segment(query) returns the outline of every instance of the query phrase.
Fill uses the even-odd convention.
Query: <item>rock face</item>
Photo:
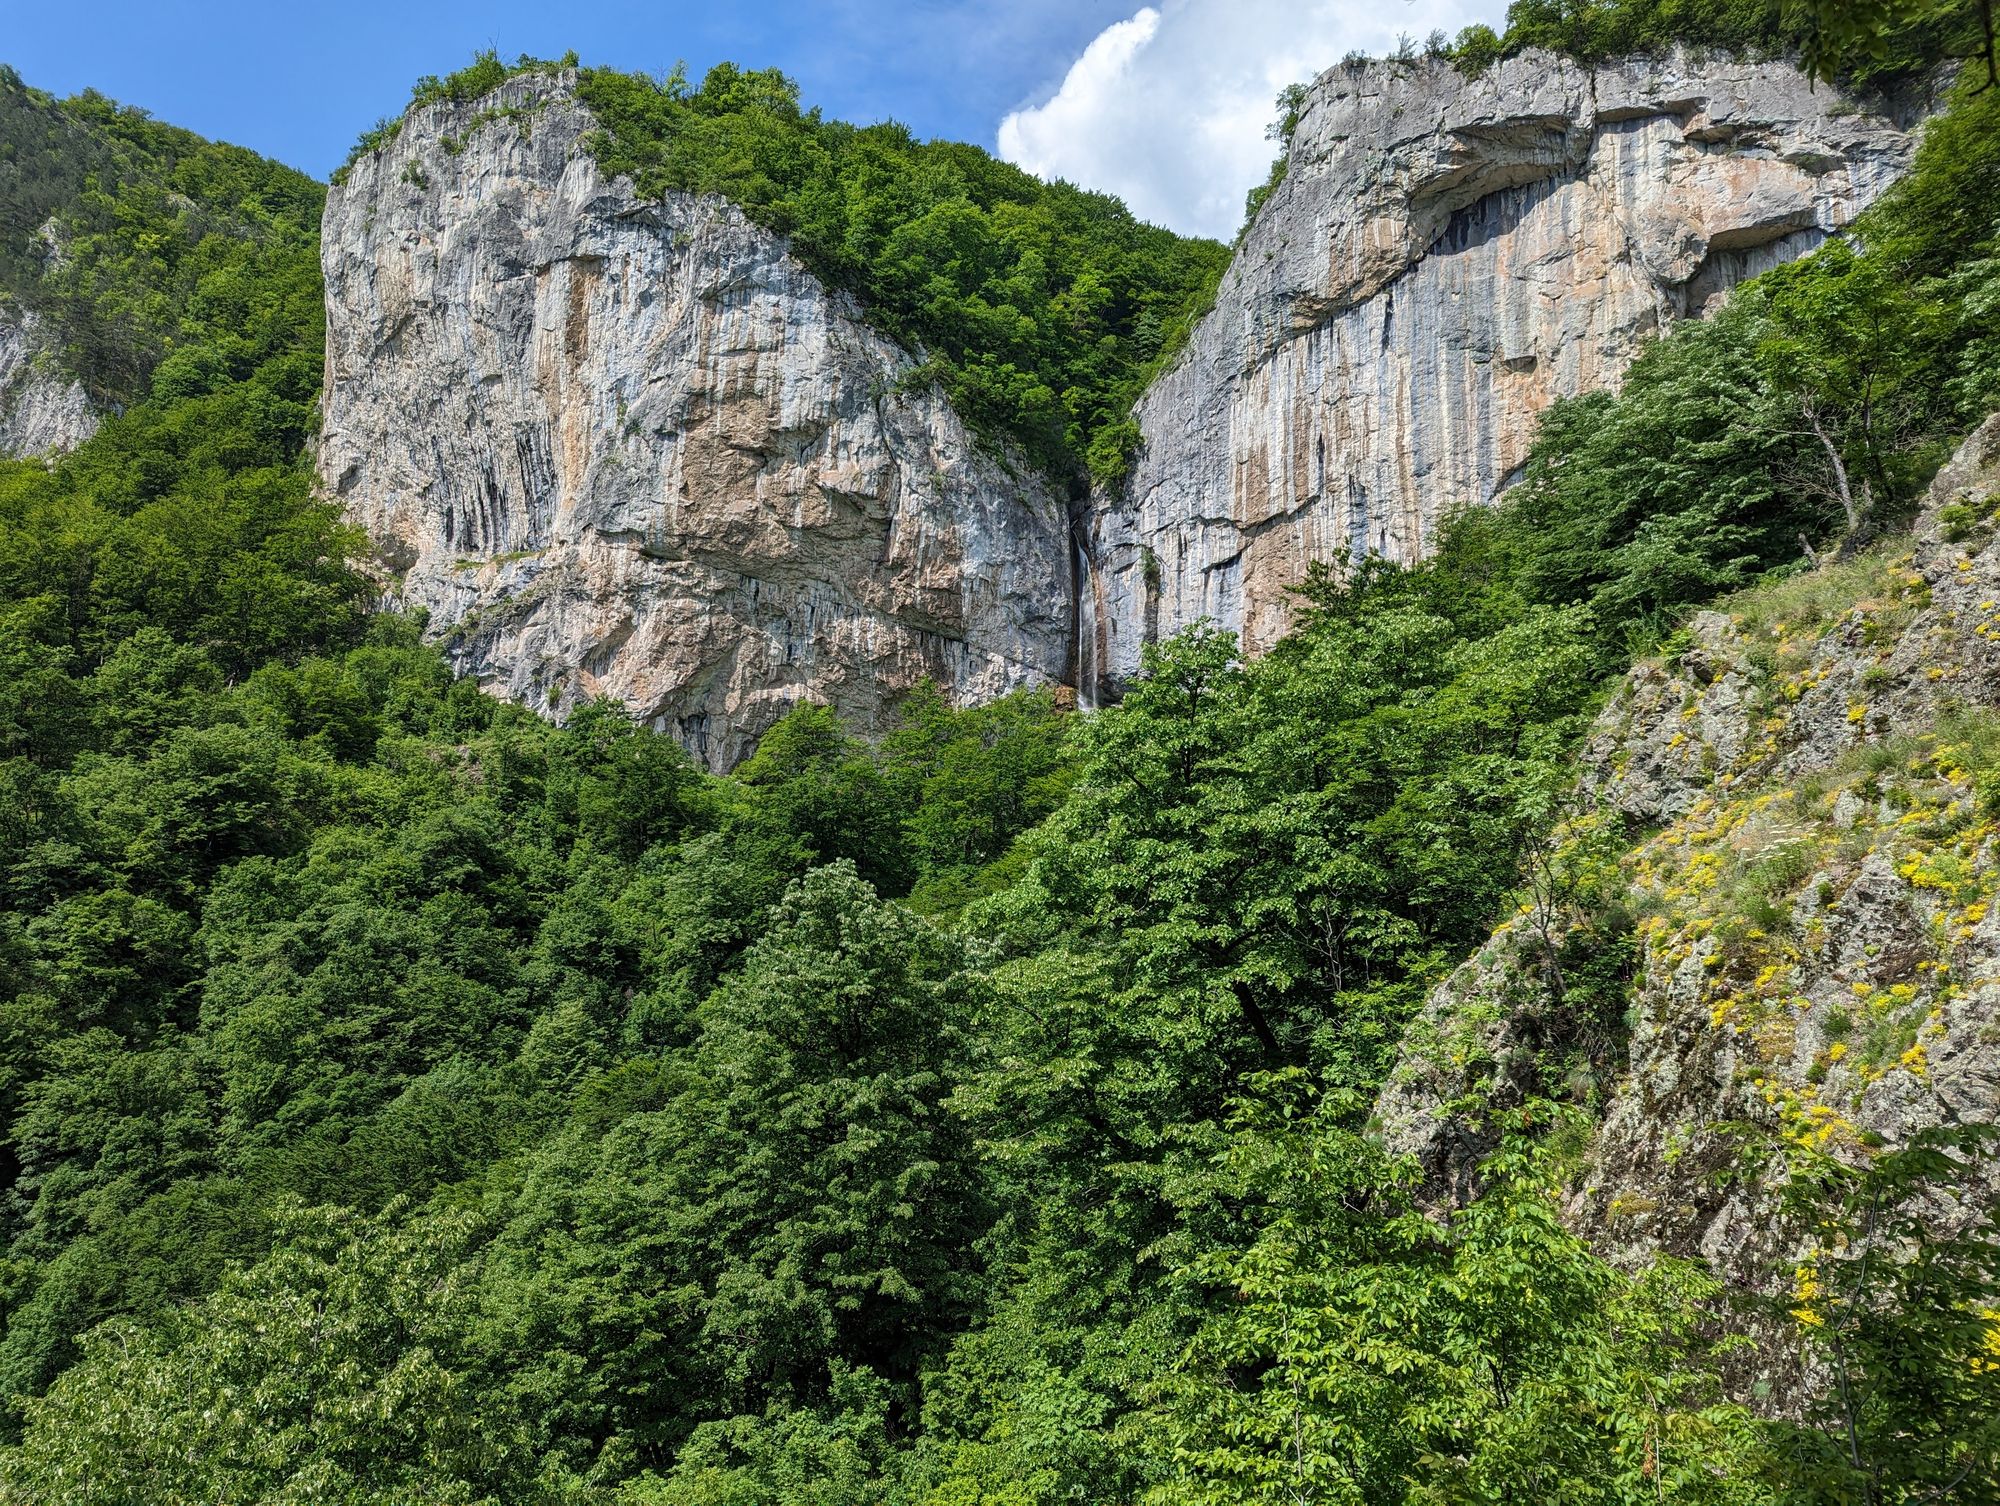
[[[1250,228],[1187,352],[1139,404],[1143,448],[1121,493],[1095,499],[1091,544],[1099,654],[1109,677],[1130,676],[1143,643],[1207,616],[1261,651],[1285,630],[1287,591],[1314,561],[1373,552],[1408,561],[1425,553],[1440,519],[1461,506],[1490,501],[1524,461],[1538,415],[1557,397],[1616,385],[1641,339],[1675,319],[1700,313],[1737,281],[1808,250],[1874,198],[1908,163],[1915,117],[1817,90],[1790,66],[1672,58],[1591,71],[1546,54],[1526,53],[1469,80],[1441,60],[1332,69],[1316,82],[1292,140],[1288,171]]]
[[[44,457],[67,452],[93,435],[100,421],[80,383],[61,374],[43,340],[36,315],[0,305],[0,456],[18,458]]]
[[[427,609],[455,664],[500,693],[558,713],[586,696],[612,694],[716,767],[731,766],[794,701],[811,697],[866,727],[904,690],[926,675],[965,701],[1065,678],[1072,656],[1073,556],[1068,506],[1043,483],[978,447],[935,387],[912,380],[913,359],[864,324],[853,301],[820,285],[777,238],[720,200],[682,195],[641,203],[626,180],[606,181],[583,145],[594,122],[565,77],[518,78],[484,101],[414,109],[393,142],[357,162],[326,203],[322,256],[329,310],[322,484],[374,538],[406,604]]]
[[[718,766],[735,762],[788,704],[808,695],[869,726],[921,675],[969,701],[1035,682],[1072,680],[1086,698],[1133,675],[1144,643],[1209,617],[1261,651],[1287,627],[1289,586],[1344,553],[1420,557],[1450,510],[1489,501],[1520,468],[1541,412],[1559,396],[1616,385],[1639,342],[1673,320],[1700,314],[1740,279],[1806,251],[1867,204],[1907,165],[1916,115],[1814,89],[1790,66],[1670,58],[1595,70],[1528,53],[1470,80],[1438,61],[1330,70],[1310,91],[1282,181],[1249,231],[1189,349],[1139,403],[1142,446],[1125,487],[1093,498],[1075,544],[1066,500],[976,445],[938,392],[910,381],[913,361],[763,232],[722,201],[681,196],[650,204],[600,175],[582,144],[593,123],[564,77],[520,78],[478,104],[425,106],[328,197],[323,248],[329,319],[323,483],[374,536],[406,602],[429,610],[457,665],[499,692],[559,712],[589,694],[614,694]]]
[[[1599,1074],[1602,1116],[1573,1193],[1572,1216],[1607,1252],[1699,1254],[1733,1280],[1759,1281],[1795,1235],[1774,1218],[1768,1177],[1724,1177],[1743,1141],[1723,1126],[1754,1126],[1772,1141],[1856,1157],[1934,1125],[2000,1120],[2000,657],[2000,415],[1993,417],[1937,477],[1913,538],[1824,572],[1759,588],[1694,621],[1692,646],[1672,660],[1637,666],[1599,719],[1585,751],[1578,832],[1646,833],[1623,857],[1615,887],[1563,919],[1574,928],[1621,909],[1639,917],[1629,1040]],[[1376,1109],[1385,1141],[1418,1157],[1439,1199],[1458,1197],[1491,1135],[1481,1105],[1507,1106],[1529,1092],[1561,1092],[1538,1048],[1557,1009],[1521,918],[1435,990]]]

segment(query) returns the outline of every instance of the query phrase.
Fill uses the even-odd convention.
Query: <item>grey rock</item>
[[[1528,927],[1511,922],[1497,929],[1486,945],[1433,989],[1403,1037],[1396,1065],[1378,1095],[1371,1128],[1389,1153],[1413,1158],[1422,1172],[1425,1201],[1431,1204],[1463,1203],[1476,1189],[1477,1164],[1495,1147],[1494,1112],[1516,1107],[1540,1088],[1532,1037],[1537,1019],[1552,1007],[1536,940]]]
[[[1137,409],[1143,444],[1125,486],[1095,499],[1091,534],[1102,658],[1109,676],[1129,679],[1145,642],[1205,618],[1238,632],[1249,652],[1267,648],[1289,624],[1289,593],[1312,563],[1377,552],[1407,562],[1423,555],[1452,511],[1492,500],[1524,463],[1539,415],[1558,397],[1616,386],[1641,341],[1676,320],[1699,315],[1740,280],[1811,249],[1871,201],[1907,166],[1922,101],[1897,109],[1814,88],[1790,65],[1672,57],[1589,70],[1544,53],[1523,53],[1470,80],[1441,60],[1332,69],[1317,79],[1297,128],[1286,175],[1250,227],[1185,355],[1149,389]]]
[[[908,354],[868,326],[853,301],[822,286],[776,237],[720,199],[676,194],[650,202],[600,173],[583,140],[595,124],[567,76],[518,78],[484,101],[414,108],[392,143],[360,159],[329,195],[322,236],[328,322],[321,484],[374,539],[398,601],[427,611],[456,668],[498,692],[559,716],[587,696],[612,695],[718,768],[735,764],[790,705],[810,697],[865,727],[880,725],[892,700],[925,676],[967,702],[1067,676],[1074,561],[1067,505],[1041,480],[981,448]]]
[[[0,457],[45,458],[69,452],[94,433],[100,421],[81,384],[60,370],[35,314],[0,303]]]
[[[1799,697],[1785,768],[1795,776],[1826,769],[1859,744],[1933,722],[1945,708],[2000,705],[2000,552],[1993,543],[2000,516],[2000,413],[1975,430],[1933,480],[1917,523],[1910,567],[1921,577],[1927,603],[1908,624],[1898,627],[1885,602],[1864,601],[1820,644],[1812,669],[1813,682]]]
[[[1905,561],[1888,551],[1856,583],[1887,580],[1920,606],[1896,612],[1886,591],[1829,623],[1808,645],[1806,685],[1757,657],[1739,624],[1717,612],[1693,621],[1693,647],[1673,662],[1638,665],[1599,717],[1584,751],[1581,790],[1587,816],[1618,818],[1638,841],[1625,861],[1620,902],[1649,917],[1626,1045],[1569,1203],[1569,1217],[1606,1254],[1636,1263],[1657,1250],[1700,1257],[1733,1283],[1769,1289],[1801,1250],[1802,1233],[1781,1218],[1775,1177],[1745,1169],[1746,1143],[1789,1139],[1855,1159],[1939,1124],[2000,1121],[2000,830],[1966,774],[1935,762],[1914,739],[1944,727],[1947,741],[1993,735],[1966,712],[2000,707],[2000,414],[1971,435],[1933,483]],[[1514,1103],[1531,1082],[1524,1053],[1550,1012],[1534,954],[1509,943],[1513,922],[1434,990],[1375,1109],[1384,1143],[1417,1156],[1437,1200],[1462,1198],[1490,1105]],[[1783,1377],[1794,1334],[1771,1330],[1761,1378]],[[1933,1211],[1941,1228],[1976,1216],[1976,1201]],[[1902,802],[1876,790],[1874,769],[1904,781]],[[1748,918],[1752,895],[1775,907],[1774,920]],[[1786,850],[1808,854],[1800,862],[1752,871]],[[2000,1193],[2000,1165],[1984,1168],[1987,1199]]]
[[[1694,645],[1672,666],[1649,660],[1632,669],[1608,710],[1598,719],[1580,756],[1583,792],[1631,822],[1644,824],[1677,818],[1709,791],[1716,770],[1739,763],[1752,736],[1751,711],[1755,693],[1741,638],[1727,616],[1702,611],[1689,624]]]

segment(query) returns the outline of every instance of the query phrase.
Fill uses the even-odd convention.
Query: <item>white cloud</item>
[[[1278,92],[1291,82],[1311,79],[1353,49],[1379,56],[1393,50],[1400,32],[1421,39],[1436,27],[1452,33],[1478,19],[1498,25],[1505,0],[1162,0],[1101,31],[1045,100],[1008,114],[997,131],[999,155],[1034,173],[1117,194],[1140,216],[1182,231],[1228,239],[1239,226],[1245,193],[1265,176],[1277,148],[1265,136]]]

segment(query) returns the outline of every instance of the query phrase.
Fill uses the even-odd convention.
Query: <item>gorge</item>
[[[518,75],[486,99],[416,105],[392,141],[360,156],[330,195],[322,245],[330,317],[321,482],[376,539],[402,602],[426,609],[458,666],[519,701],[559,711],[597,693],[614,695],[717,767],[731,767],[800,696],[877,727],[895,696],[928,677],[968,704],[1025,684],[1067,682],[1088,702],[1133,678],[1143,646],[1204,618],[1237,633],[1253,653],[1276,641],[1309,563],[1372,554],[1413,562],[1452,510],[1488,503],[1522,465],[1537,416],[1556,398],[1614,385],[1644,337],[1709,308],[1737,281],[1809,249],[1868,203],[1906,166],[1922,102],[1853,101],[1788,66],[1674,57],[1594,69],[1530,52],[1469,78],[1444,59],[1333,68],[1312,86],[1290,140],[1284,179],[1245,230],[1210,311],[1137,405],[1138,447],[1128,477],[1087,493],[974,436],[906,353],[733,205],[676,192],[650,204],[596,166],[573,72]]]
[[[777,68],[639,73],[481,51],[376,124],[326,182],[87,91],[62,100],[0,73],[0,1505],[1023,1506],[1899,1505],[2000,1499],[2000,71],[1981,62],[1990,5],[1893,5],[1880,46],[1827,50],[1823,9],[1755,0],[1516,0],[1507,23],[1344,61],[1279,96],[1279,156],[1231,247],[1139,222],[1124,204],[950,141],[823,116]],[[828,48],[855,13],[751,8],[771,39]],[[1240,24],[1249,1],[1175,0],[1147,25]],[[905,61],[907,16],[885,6],[867,40],[886,77]]]

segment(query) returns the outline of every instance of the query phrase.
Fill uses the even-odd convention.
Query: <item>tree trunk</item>
[[[1825,452],[1833,478],[1837,496],[1842,506],[1846,521],[1847,531],[1851,534],[1859,531],[1862,523],[1862,511],[1855,501],[1844,459],[1822,422],[1816,404],[1808,401],[1802,405],[1802,412],[1809,427]]]

